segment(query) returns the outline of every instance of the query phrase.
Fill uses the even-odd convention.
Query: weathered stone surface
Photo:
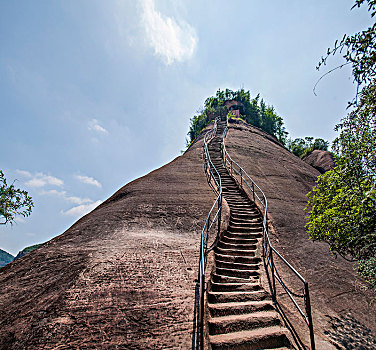
[[[305,157],[303,159],[304,161],[316,169],[321,173],[325,173],[326,171],[333,170],[335,166],[335,164],[333,156],[330,152],[321,150],[314,150]]]
[[[126,185],[96,209],[81,219],[63,234],[46,243],[35,251],[0,270],[0,349],[136,349],[188,349],[191,345],[192,339],[195,280],[197,276],[199,238],[204,221],[214,199],[214,195],[207,184],[201,159],[202,143],[201,138],[182,156],[163,167]]]
[[[26,256],[11,263],[0,270],[0,349],[187,349],[191,347],[195,290],[195,281],[197,274],[199,238],[202,226],[215,197],[206,182],[201,156],[202,137],[185,154],[163,167],[126,185],[95,210],[81,219],[63,234],[48,242]],[[362,282],[356,276],[351,264],[340,258],[334,259],[325,244],[308,241],[304,228],[306,194],[312,187],[319,172],[287,151],[275,139],[255,128],[242,125],[230,126],[226,142],[229,153],[238,161],[263,189],[269,201],[270,218],[274,227],[273,243],[303,275],[310,283],[315,325],[319,345],[317,349],[327,349],[330,340],[340,343],[344,338],[347,344],[359,343],[361,337],[351,335],[357,329],[376,331],[375,303],[370,305],[371,295],[362,289]],[[333,325],[337,319],[340,325],[344,318],[361,324],[349,327],[338,333]],[[299,332],[306,335],[306,328],[296,319]],[[286,281],[294,285],[292,277],[282,268]],[[287,312],[291,311],[286,300],[282,297]]]

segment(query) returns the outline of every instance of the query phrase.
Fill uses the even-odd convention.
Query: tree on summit
[[[13,224],[17,215],[22,215],[20,216],[26,217],[30,215],[34,205],[31,197],[29,196],[27,191],[16,188],[13,183],[8,186],[4,174],[0,169],[0,224],[4,224],[4,225],[8,223]]]
[[[204,108],[202,112],[191,119],[191,124],[188,134],[187,147],[197,138],[203,128],[206,127],[213,118],[218,115],[227,115],[228,109],[225,103],[232,102],[237,102],[240,110],[240,118],[250,124],[260,128],[271,135],[275,136],[281,143],[286,144],[287,140],[287,135],[282,118],[276,114],[274,107],[267,105],[262,98],[260,102],[260,95],[258,94],[255,98],[251,99],[250,91],[246,91],[242,89],[235,91],[228,89],[223,90],[219,89],[214,96],[210,97],[205,100]]]

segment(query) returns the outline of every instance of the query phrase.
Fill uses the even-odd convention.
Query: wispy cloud
[[[32,176],[30,172],[29,171],[21,170],[17,169],[16,172],[19,175],[23,177],[30,177]]]
[[[30,187],[37,188],[43,187],[47,185],[57,186],[60,187],[64,185],[64,184],[63,180],[59,179],[59,178],[41,173],[37,173],[33,175],[29,173],[31,178],[31,179],[26,182],[26,185]]]
[[[97,119],[91,119],[88,124],[88,128],[90,131],[94,131],[99,133],[102,134],[107,134],[109,133],[104,127],[100,125]]]
[[[99,188],[103,187],[102,186],[100,182],[95,179],[94,178],[82,175],[76,175],[75,177],[81,182],[87,184],[95,186]]]
[[[99,200],[93,203],[76,206],[68,210],[60,212],[64,215],[79,217],[84,215],[91,211],[103,202],[100,200]]]
[[[52,189],[53,190],[42,191],[38,193],[41,195],[50,195],[59,197],[67,201],[72,203],[81,205],[84,204],[90,203],[94,202],[90,199],[88,198],[81,198],[76,196],[72,196],[68,195],[66,191],[59,191]]]
[[[143,13],[142,20],[145,27],[147,38],[150,45],[154,48],[155,54],[161,57],[168,66],[175,61],[181,62],[189,59],[192,57],[198,42],[198,38],[194,29],[194,28],[184,21],[177,21],[173,18],[164,16],[155,9],[155,0],[143,0]]]

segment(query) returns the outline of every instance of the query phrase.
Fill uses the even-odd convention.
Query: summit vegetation
[[[202,130],[218,115],[229,115],[229,122],[238,119],[231,109],[237,109],[239,112],[239,118],[249,124],[260,128],[267,133],[273,136],[293,153],[299,157],[302,158],[311,152],[316,149],[323,150],[328,150],[329,142],[321,138],[317,138],[309,137],[292,139],[288,137],[288,133],[284,125],[283,118],[278,115],[272,105],[267,105],[264,99],[260,98],[260,93],[252,98],[249,90],[240,89],[235,92],[227,88],[224,90],[219,89],[214,96],[210,97],[205,100],[204,107],[190,120],[191,124],[188,134],[187,147],[197,138]]]
[[[250,90],[246,91],[242,89],[235,91],[228,89],[223,90],[219,89],[214,96],[210,97],[205,100],[204,107],[200,112],[191,119],[191,125],[188,134],[189,138],[187,142],[188,147],[197,137],[203,128],[207,126],[217,115],[227,115],[229,108],[225,105],[229,102],[238,102],[237,108],[239,108],[240,118],[250,124],[260,128],[266,132],[276,137],[281,143],[286,144],[287,140],[287,135],[282,118],[276,114],[274,107],[266,104],[264,100],[260,98],[259,94],[255,97],[251,99]],[[230,117],[235,118],[230,112]]]

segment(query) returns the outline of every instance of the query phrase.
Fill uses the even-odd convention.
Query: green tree
[[[311,239],[326,241],[332,251],[357,262],[358,271],[370,284],[376,290],[376,79],[376,22],[368,29],[350,36],[345,35],[340,42],[336,41],[333,49],[329,49],[326,57],[322,58],[318,68],[325,64],[328,57],[339,52],[343,54],[346,64],[351,64],[354,80],[357,84],[360,91],[350,105],[354,109],[335,127],[340,133],[333,143],[333,147],[336,157],[336,168],[320,176],[315,187],[308,195],[309,201],[306,210],[310,209],[306,227]],[[356,0],[354,7],[358,7],[366,3],[372,18],[376,13],[376,0]]]
[[[255,126],[259,127],[268,133],[276,137],[281,142],[285,144],[287,140],[287,132],[284,126],[283,119],[277,115],[273,106],[268,106],[263,99],[259,100],[260,96],[259,94],[251,100],[251,96],[250,91],[246,91],[243,89],[239,89],[238,91],[234,91],[227,89],[223,91],[219,89],[214,96],[210,97],[205,100],[204,109],[201,113],[193,117],[191,121],[190,129],[188,133],[189,138],[186,143],[188,147],[200,133],[203,128],[217,115],[225,116],[228,112],[225,102],[228,101],[236,101],[242,104],[238,106],[240,113],[240,117],[248,123]]]
[[[337,165],[335,169],[320,176],[314,189],[308,194],[310,210],[306,227],[310,236],[314,240],[326,241],[333,252],[357,261],[360,274],[376,289],[376,113],[376,85],[372,84],[362,91],[359,106],[346,117],[337,127],[341,132],[338,138],[334,141],[333,148],[337,155],[336,160]]]
[[[14,183],[8,186],[4,174],[0,169],[0,224],[6,224],[8,223],[13,224],[17,215],[22,215],[20,216],[26,217],[30,215],[34,205],[31,197],[29,196],[27,191],[15,188]]]
[[[304,139],[300,138],[297,138],[293,140],[290,139],[287,143],[287,148],[298,157],[302,158],[304,157],[314,150],[323,150],[327,151],[328,150],[329,142],[324,140],[321,138],[305,137]]]

